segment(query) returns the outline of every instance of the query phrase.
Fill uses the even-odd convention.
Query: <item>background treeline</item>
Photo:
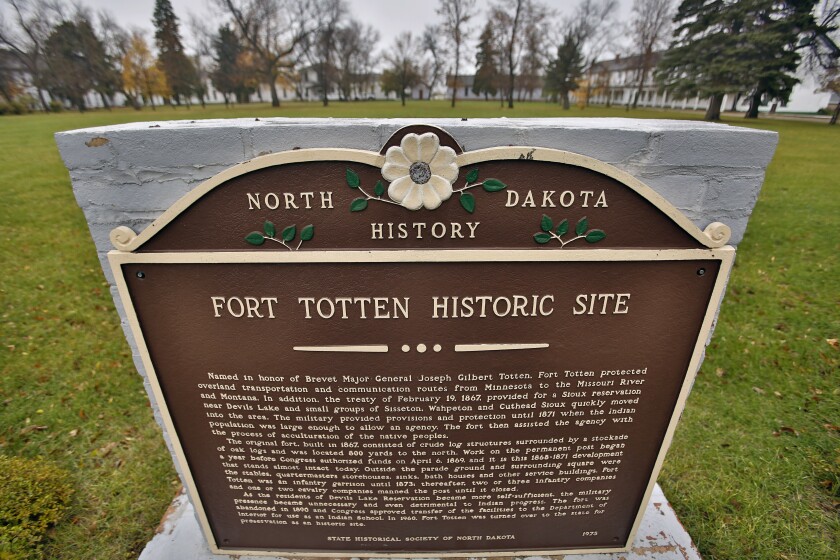
[[[840,93],[837,26],[840,0],[682,0],[634,0],[630,17],[621,22],[617,0],[581,0],[563,16],[538,0],[499,0],[481,5],[475,0],[437,0],[436,19],[420,31],[399,33],[390,45],[380,46],[380,32],[355,18],[345,0],[208,0],[209,21],[192,16],[189,24],[194,43],[185,49],[180,23],[169,0],[156,0],[152,19],[155,34],[150,40],[142,30],[121,28],[106,11],[95,14],[82,5],[53,0],[7,0],[0,27],[0,94],[8,107],[49,111],[69,107],[85,110],[95,94],[96,104],[110,109],[116,99],[137,109],[160,102],[177,106],[208,101],[210,85],[226,104],[268,98],[278,107],[282,98],[308,99],[314,95],[326,106],[331,99],[358,100],[393,94],[404,102],[409,97],[431,98],[446,93],[454,106],[463,89],[512,108],[515,101],[545,98],[569,108],[572,98],[583,107],[595,97],[609,101],[615,68],[606,57],[624,56],[624,85],[631,81],[637,90],[626,104],[634,109],[648,82],[677,98],[710,98],[707,120],[718,120],[724,95],[749,100],[748,117],[757,117],[759,105],[773,101],[786,102],[804,69],[814,74],[823,90]]]

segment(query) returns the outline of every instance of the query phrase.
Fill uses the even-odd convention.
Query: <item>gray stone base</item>
[[[702,560],[700,555],[658,485],[656,485],[635,540],[628,552],[611,554],[558,555],[551,558],[570,560]],[[271,557],[216,555],[211,553],[197,522],[192,505],[183,492],[176,497],[163,519],[154,538],[149,542],[140,556],[139,560],[243,560],[266,560]],[[541,558],[535,556],[527,559],[534,560]]]

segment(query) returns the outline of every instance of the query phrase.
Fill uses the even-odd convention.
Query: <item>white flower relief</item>
[[[409,134],[404,136],[399,147],[393,146],[388,149],[385,155],[385,163],[382,169],[382,177],[391,182],[387,194],[394,201],[411,210],[417,210],[422,207],[431,210],[440,206],[442,202],[450,198],[453,192],[452,183],[458,178],[459,170],[455,162],[456,155],[453,149],[445,146],[441,147],[438,136],[433,133],[425,133],[421,135]]]

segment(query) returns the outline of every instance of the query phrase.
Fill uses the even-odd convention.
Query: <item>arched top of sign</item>
[[[419,125],[399,130],[384,146],[381,153],[350,149],[301,149],[261,156],[229,168],[191,190],[139,234],[124,226],[111,231],[111,243],[122,252],[297,250],[302,249],[424,249],[521,248],[567,249],[666,248],[718,248],[728,243],[730,227],[716,221],[701,231],[679,210],[641,181],[609,164],[575,153],[548,148],[517,146],[497,147],[464,152],[453,138],[440,129]]]

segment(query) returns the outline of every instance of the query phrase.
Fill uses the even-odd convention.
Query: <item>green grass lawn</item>
[[[840,269],[838,265],[840,222],[840,128],[817,123],[763,119],[753,123],[734,115],[725,122],[780,132],[780,143],[738,257],[713,339],[659,481],[705,558],[834,559],[840,557],[840,374]],[[566,111],[544,103],[521,104],[514,110],[500,110],[495,103],[461,103],[453,110],[445,102],[415,102],[403,107],[396,103],[288,104],[276,110],[264,105],[178,109],[0,117],[0,314],[0,455],[44,458],[67,471],[75,491],[68,517],[51,531],[44,557],[67,559],[134,559],[150,537],[179,484],[122,332],[83,217],[75,202],[52,136],[55,131],[142,120],[285,116],[326,117],[573,117],[702,118],[699,113],[594,108]]]

